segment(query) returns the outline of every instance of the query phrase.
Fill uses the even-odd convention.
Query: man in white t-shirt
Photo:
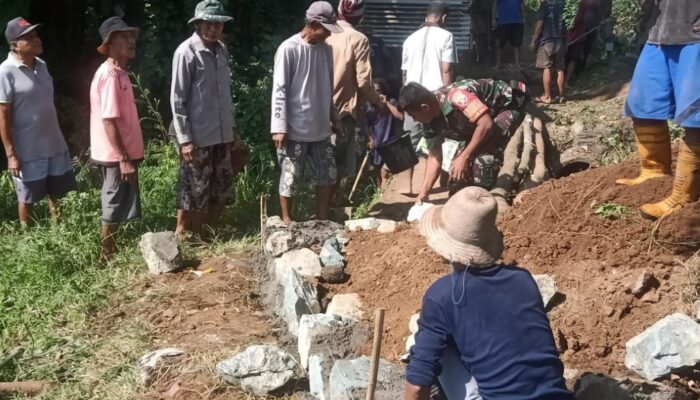
[[[445,3],[438,1],[433,1],[428,6],[425,21],[421,28],[409,36],[403,44],[402,61],[402,67],[404,84],[415,81],[433,92],[452,83],[452,65],[458,62],[457,52],[453,35],[444,28],[449,10]],[[422,124],[416,121],[406,114],[404,120],[404,130],[410,132],[413,147],[419,153],[419,144],[424,135],[424,129]],[[409,177],[409,184],[408,193],[412,194],[413,169],[411,169]]]

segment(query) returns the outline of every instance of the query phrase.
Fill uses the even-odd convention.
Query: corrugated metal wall
[[[420,26],[424,21],[429,0],[366,0],[365,16],[362,25],[362,30],[371,32],[375,35],[382,38],[388,47],[401,47],[404,40]],[[445,2],[450,5],[450,12],[448,18],[448,29],[454,36],[459,50],[469,50],[471,46],[471,17],[467,12],[470,1],[454,0]]]

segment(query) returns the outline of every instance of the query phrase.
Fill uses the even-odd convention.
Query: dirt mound
[[[614,185],[615,178],[634,176],[637,167],[635,162],[580,173],[564,179],[549,182],[531,191],[519,206],[499,220],[499,225],[505,236],[506,249],[503,260],[514,262],[536,274],[548,273],[554,276],[561,294],[548,313],[563,360],[568,368],[605,373],[628,374],[624,366],[624,343],[666,315],[689,307],[680,300],[686,272],[676,259],[683,260],[700,248],[700,202],[686,208],[658,223],[642,220],[635,209],[641,204],[662,199],[671,188],[672,178],[662,178],[631,188]],[[330,288],[331,293],[359,293],[368,309],[387,307],[383,356],[394,361],[403,353],[410,315],[419,310],[422,296],[429,285],[449,270],[449,266],[430,250],[414,228],[408,228],[391,235],[372,233],[353,233],[348,249],[348,268],[351,278],[346,284]],[[651,272],[657,281],[654,288],[639,299],[629,290],[644,269]],[[594,210],[607,203],[607,207],[598,213]]]

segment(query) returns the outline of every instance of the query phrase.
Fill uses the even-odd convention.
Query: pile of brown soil
[[[637,215],[636,206],[661,199],[670,191],[672,178],[660,178],[629,189],[615,185],[615,178],[634,176],[637,167],[635,162],[586,171],[560,180],[550,181],[530,192],[521,203],[500,219],[499,226],[504,233],[506,246],[504,261],[514,262],[536,274],[554,275],[560,293],[548,313],[559,349],[567,367],[581,370],[628,375],[623,363],[625,342],[668,314],[688,310],[680,298],[687,273],[676,259],[684,260],[700,248],[700,203],[696,203],[657,223],[644,220]],[[381,306],[387,308],[382,356],[395,361],[403,352],[408,331],[409,317],[420,309],[422,295],[430,284],[449,271],[449,266],[427,247],[424,240],[413,227],[392,234],[354,233],[347,250],[350,279],[346,284],[330,288],[331,293],[359,293],[368,311]],[[608,202],[628,206],[628,212],[612,221],[594,213],[591,205]],[[639,299],[629,289],[644,270],[653,274],[659,284]]]

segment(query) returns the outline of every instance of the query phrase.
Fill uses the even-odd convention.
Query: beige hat
[[[501,257],[503,250],[503,236],[496,226],[497,208],[497,203],[494,197],[485,189],[478,187],[467,187],[451,197],[444,206],[436,206],[429,209],[420,220],[419,227],[421,234],[426,237],[428,245],[441,256],[448,260],[471,266],[489,266],[496,262]]]

